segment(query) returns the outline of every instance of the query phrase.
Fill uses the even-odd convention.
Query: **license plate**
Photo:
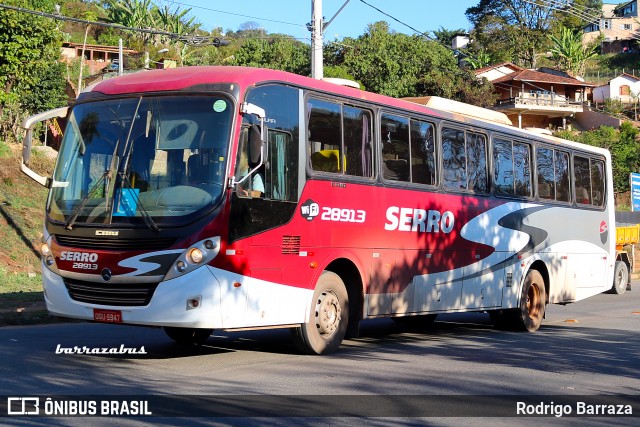
[[[114,310],[94,309],[93,314],[95,321],[109,323],[122,323],[122,314],[120,310]]]

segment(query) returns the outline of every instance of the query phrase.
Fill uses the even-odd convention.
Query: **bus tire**
[[[614,271],[614,278],[613,285],[610,292],[617,294],[623,294],[627,289],[629,274],[627,266],[624,261],[616,261]]]
[[[168,337],[180,344],[201,344],[208,339],[213,331],[212,329],[185,328],[175,327],[163,327],[164,330]]]
[[[310,312],[310,319],[299,327],[292,329],[292,335],[297,348],[303,353],[321,355],[333,353],[340,345],[345,336],[349,318],[349,304],[347,291],[341,278],[335,273],[328,271],[324,271],[319,278],[315,288]]]
[[[514,313],[516,317],[514,326],[518,329],[533,332],[537,331],[540,326],[545,313],[546,295],[545,284],[541,274],[536,270],[531,269],[526,275],[522,289],[519,306]]]

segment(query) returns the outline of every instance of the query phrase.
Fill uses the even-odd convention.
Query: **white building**
[[[640,93],[640,79],[630,74],[623,73],[609,81],[607,84],[596,87],[593,90],[593,102],[598,103],[604,103],[607,98],[617,99],[625,103],[631,103]]]

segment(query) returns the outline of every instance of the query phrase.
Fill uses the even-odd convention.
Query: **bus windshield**
[[[67,229],[78,223],[110,224],[115,223],[145,223],[155,229],[155,223],[171,224],[185,221],[184,217],[203,212],[218,202],[222,196],[226,162],[234,109],[231,100],[219,95],[206,95],[182,96],[150,96],[103,100],[78,104],[72,111],[60,150],[47,207],[50,220],[66,223]]]

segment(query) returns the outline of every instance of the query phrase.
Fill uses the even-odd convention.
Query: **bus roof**
[[[93,86],[90,91],[113,95],[147,92],[178,91],[220,83],[236,84],[245,89],[261,83],[280,82],[372,103],[466,123],[470,125],[511,133],[522,138],[533,137],[537,139],[583,149],[588,147],[582,144],[514,127],[509,119],[502,113],[439,97],[420,97],[399,99],[362,90],[329,81],[320,80],[278,70],[250,67],[228,66],[193,66],[133,73],[103,81]],[[588,146],[590,150],[609,156],[608,150]]]
[[[220,83],[237,84],[244,88],[250,87],[259,83],[276,82],[282,82],[360,100],[400,108],[425,112],[424,108],[420,108],[414,103],[382,95],[364,91],[332,80],[320,80],[277,70],[249,67],[225,66],[193,66],[159,70],[152,70],[129,74],[100,82],[91,88],[91,92],[98,92],[110,95],[118,95],[131,93],[172,91],[183,90],[194,87]],[[440,116],[439,112],[429,108],[428,112],[433,115]]]

